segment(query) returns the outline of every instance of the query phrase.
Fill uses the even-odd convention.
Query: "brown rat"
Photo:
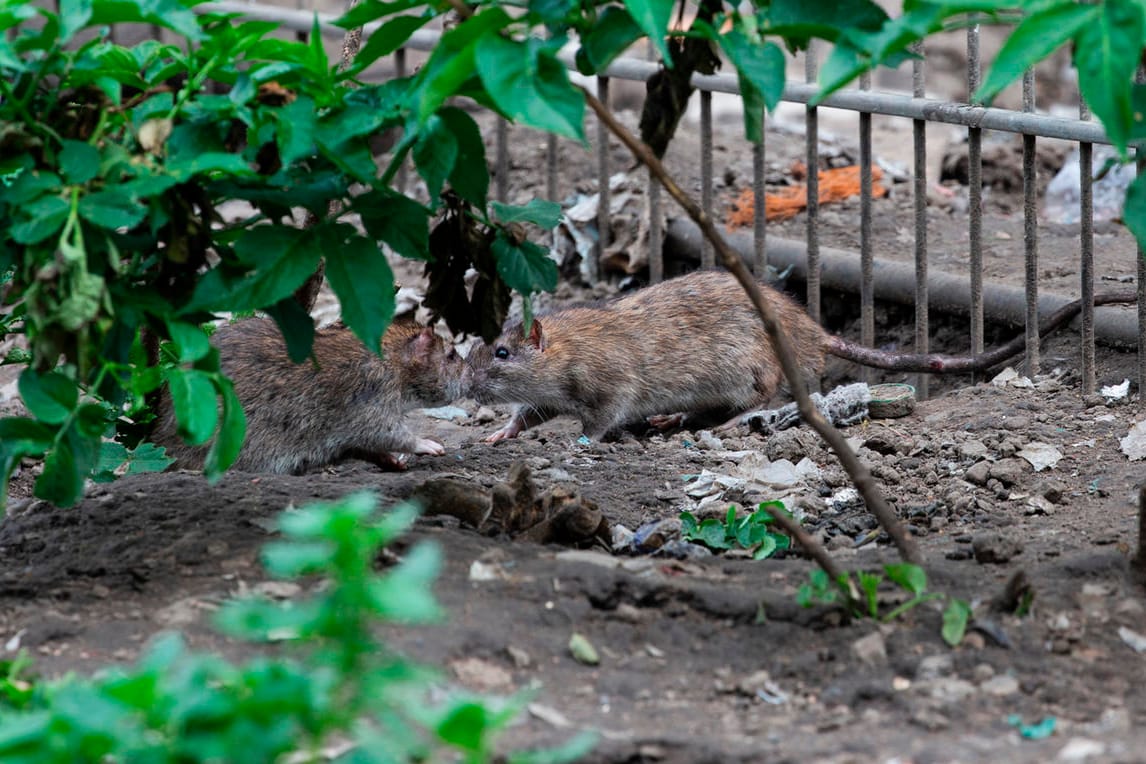
[[[671,412],[740,413],[765,405],[785,381],[760,317],[738,281],[728,272],[709,270],[684,275],[596,306],[559,310],[535,320],[527,337],[520,322],[511,323],[491,346],[477,345],[467,359],[466,381],[471,395],[483,403],[511,402],[519,404],[510,422],[486,439],[495,443],[560,414],[580,417],[585,435],[596,440],[628,423]],[[978,357],[896,353],[870,349],[827,333],[796,303],[768,286],[761,286],[786,331],[806,379],[818,379],[828,354],[878,368],[925,372],[976,371],[991,367],[1023,350],[1023,337]],[[1067,322],[1081,307],[1077,301],[1057,311],[1040,327],[1042,335]],[[1096,304],[1129,301],[1130,295],[1096,296]]]
[[[348,457],[362,458],[384,467],[401,466],[393,452],[439,455],[445,453],[442,444],[416,436],[402,421],[405,411],[423,405],[439,405],[460,396],[462,364],[455,351],[428,329],[409,321],[395,321],[382,337],[382,358],[370,352],[348,328],[340,324],[316,331],[313,347],[314,360],[295,365],[288,359],[285,343],[275,323],[269,319],[253,318],[222,326],[211,338],[220,353],[222,370],[232,381],[247,418],[247,439],[233,468],[247,471],[297,474]],[[176,467],[201,469],[207,448],[186,446],[176,431],[177,424],[167,395],[160,404],[153,440],[177,459]]]

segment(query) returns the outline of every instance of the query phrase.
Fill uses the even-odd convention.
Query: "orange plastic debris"
[[[821,204],[842,200],[860,194],[860,178],[858,165],[825,170],[818,173],[819,183],[819,200]],[[765,215],[768,221],[779,221],[793,217],[807,206],[807,184],[799,184],[783,188],[775,193],[765,193]],[[746,187],[732,203],[727,223],[730,228],[746,227],[753,223],[755,216],[753,191]],[[886,197],[887,189],[881,185],[882,171],[878,166],[872,166],[873,198]],[[792,166],[793,177],[804,177],[805,171],[802,162]]]

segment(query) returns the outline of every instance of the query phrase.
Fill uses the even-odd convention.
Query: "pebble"
[[[923,657],[916,668],[915,677],[917,681],[924,681],[933,680],[951,673],[954,669],[953,657],[945,653]]]
[[[989,473],[990,477],[998,480],[1005,485],[1009,486],[1018,482],[1025,470],[1026,462],[1020,459],[1006,458],[992,464]]]
[[[1017,538],[996,532],[982,532],[974,535],[972,539],[972,550],[975,560],[981,564],[1004,564],[1022,552],[1024,546]]]
[[[886,645],[883,636],[878,632],[873,632],[852,643],[851,650],[854,656],[861,662],[867,666],[874,667],[885,665],[887,661]]]
[[[1013,676],[1005,674],[993,677],[981,683],[980,688],[984,693],[998,697],[1006,697],[1018,694],[1020,690],[1019,681]]]
[[[967,461],[974,461],[984,458],[988,455],[989,451],[986,445],[980,441],[976,440],[961,443],[958,450],[960,456]]]
[[[480,406],[473,416],[473,420],[479,424],[486,424],[494,422],[498,417],[497,413],[492,409],[487,406]]]
[[[996,673],[994,668],[990,664],[984,663],[980,663],[975,666],[972,672],[973,679],[980,684],[994,677]]]
[[[985,461],[980,461],[968,468],[964,475],[965,480],[976,485],[982,486],[986,484],[991,465]]]

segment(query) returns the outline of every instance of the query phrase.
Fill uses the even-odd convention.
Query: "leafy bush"
[[[755,512],[738,519],[735,506],[730,506],[724,520],[710,518],[700,521],[690,512],[685,511],[680,514],[682,539],[699,542],[714,550],[724,550],[738,548],[752,551],[754,560],[766,559],[777,551],[790,548],[791,539],[783,533],[772,530],[773,517],[762,503]],[[771,511],[788,512],[780,501],[766,502]]]
[[[429,589],[440,565],[440,552],[429,543],[412,547],[397,566],[380,575],[372,569],[378,552],[408,528],[417,513],[408,504],[379,515],[373,495],[363,493],[283,514],[278,523],[286,540],[266,545],[262,558],[269,572],[282,579],[323,576],[326,584],[311,598],[281,604],[258,598],[232,601],[219,612],[218,625],[228,634],[250,641],[286,644],[294,657],[263,657],[238,666],[216,655],[189,653],[178,634],[159,638],[135,667],[105,671],[92,679],[70,678],[46,684],[22,680],[23,661],[11,663],[0,683],[0,760],[14,764],[69,764],[127,762],[276,762],[287,754],[302,756],[291,761],[320,761],[324,750],[343,749],[338,762],[416,762],[450,749],[470,763],[491,760],[495,738],[524,706],[524,695],[502,700],[454,694],[442,701],[429,701],[436,674],[393,653],[373,633],[377,623],[422,624],[439,620],[442,614]],[[513,755],[508,761],[553,763],[578,759],[593,743],[581,735],[560,749]]]

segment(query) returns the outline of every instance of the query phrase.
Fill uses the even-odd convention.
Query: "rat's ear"
[[[425,327],[415,334],[410,340],[409,345],[414,357],[421,358],[429,357],[432,353],[434,348],[437,343],[437,339],[432,327]]]
[[[535,318],[532,323],[528,339],[529,343],[540,351],[544,351],[548,345],[542,329],[541,322]]]

